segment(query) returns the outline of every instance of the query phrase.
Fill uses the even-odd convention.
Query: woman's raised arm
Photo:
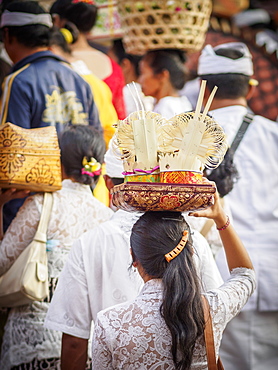
[[[189,216],[200,217],[206,217],[210,219],[213,219],[219,232],[225,250],[228,266],[230,271],[238,267],[242,267],[246,268],[253,269],[253,266],[249,256],[244,246],[232,225],[231,225],[228,217],[225,213],[221,205],[218,192],[216,192],[214,205],[204,210],[189,213]]]

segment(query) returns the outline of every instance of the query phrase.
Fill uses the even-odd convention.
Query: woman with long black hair
[[[137,268],[145,283],[140,295],[133,301],[99,312],[95,327],[92,358],[93,369],[178,369],[182,370],[193,369],[207,369],[206,349],[203,335],[205,323],[203,304],[203,295],[208,301],[213,324],[215,348],[217,356],[223,331],[227,323],[239,312],[255,289],[255,279],[252,263],[245,249],[221,207],[217,193],[215,204],[209,209],[192,213],[193,216],[204,216],[213,219],[218,229],[225,249],[231,276],[221,287],[201,294],[199,274],[195,267],[193,258],[194,250],[189,226],[179,212],[145,212],[133,227],[131,237],[131,250],[133,258],[133,265]]]

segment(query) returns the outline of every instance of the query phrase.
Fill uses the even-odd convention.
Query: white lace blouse
[[[73,241],[86,231],[109,219],[113,213],[110,209],[93,197],[89,186],[67,180],[63,180],[62,189],[53,194],[53,206],[46,238],[52,243],[47,242],[49,280],[56,283],[64,264]],[[60,357],[61,339],[61,333],[43,328],[44,319],[48,309],[49,303],[45,302],[35,302],[31,304],[11,309],[5,328],[1,354],[0,369],[8,370],[13,366],[30,362],[35,358],[40,359],[56,357]],[[31,242],[36,232],[42,208],[43,194],[37,194],[28,198],[20,209],[12,223],[5,234],[0,247],[0,276],[6,272],[20,254]]]
[[[94,332],[92,354],[92,370],[111,369],[147,369],[152,370],[175,369],[171,354],[171,335],[159,311],[162,299],[162,285],[161,280],[150,280],[144,286],[141,292],[134,301],[118,305],[102,311],[98,314]],[[226,325],[242,308],[255,288],[254,270],[239,268],[233,271],[228,281],[219,288],[211,290],[205,294],[209,302],[213,321],[215,346],[217,357],[223,331]],[[196,342],[191,369],[207,369],[206,351],[203,337]]]

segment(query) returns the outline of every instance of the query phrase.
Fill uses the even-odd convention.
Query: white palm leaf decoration
[[[203,113],[199,113],[202,104],[206,81],[202,81],[201,88],[197,104],[196,111],[177,115],[158,128],[158,146],[160,170],[173,170],[203,171],[204,167],[211,168],[215,168],[221,163],[228,147],[225,134],[222,128],[210,117],[207,114],[216,90],[216,87],[211,94]]]
[[[119,148],[121,153],[122,160],[123,158],[125,170],[129,172],[137,168],[140,168],[144,170],[148,170],[158,165],[157,148],[157,127],[163,124],[165,120],[160,114],[149,111],[140,110],[132,113],[124,120],[117,122],[116,131],[112,140],[112,147],[116,156]]]

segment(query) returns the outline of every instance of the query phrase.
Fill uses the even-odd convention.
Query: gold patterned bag
[[[0,277],[0,307],[15,307],[31,303],[33,301],[42,301],[49,295],[48,274],[48,262],[46,246],[47,238],[47,231],[53,204],[53,197],[51,193],[44,193],[44,200],[40,219],[36,233],[32,241],[21,253],[6,273]]]
[[[38,192],[52,192],[61,189],[61,175],[60,152],[57,135],[56,128],[51,126],[33,129],[25,129],[9,123],[0,126],[0,188],[8,188],[25,189]]]

